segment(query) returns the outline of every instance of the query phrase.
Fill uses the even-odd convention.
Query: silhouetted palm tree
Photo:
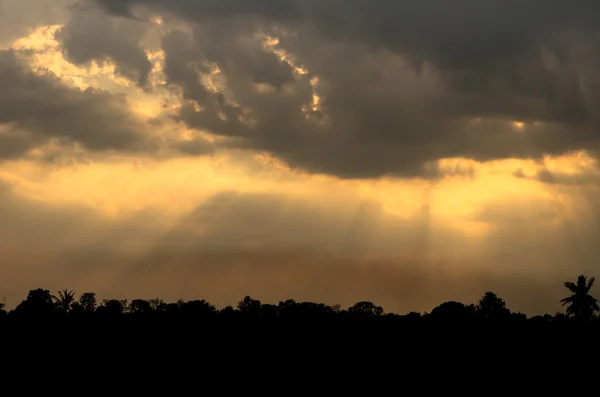
[[[587,277],[580,275],[578,278],[576,283],[570,282],[565,282],[565,286],[574,294],[561,300],[563,306],[569,304],[566,311],[568,317],[572,316],[579,319],[586,320],[591,319],[596,311],[600,310],[600,308],[597,304],[598,300],[591,296],[589,292],[595,281],[595,277],[590,278],[588,282]]]
[[[69,312],[70,309],[75,300],[75,295],[73,290],[70,291],[66,289],[58,292],[58,296],[52,295],[52,298],[56,304],[57,308],[65,312]]]

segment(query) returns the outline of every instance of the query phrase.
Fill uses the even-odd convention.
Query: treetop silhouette
[[[7,313],[3,304],[0,304],[0,324],[18,323],[24,321],[68,318],[74,321],[102,321],[109,322],[119,318],[129,321],[144,320],[198,322],[205,324],[234,321],[261,321],[266,320],[336,322],[345,323],[355,321],[383,324],[415,324],[444,323],[470,324],[479,323],[544,324],[591,323],[600,324],[598,300],[589,294],[595,279],[580,275],[575,282],[567,282],[563,284],[573,294],[561,300],[562,306],[567,306],[566,312],[528,318],[524,314],[511,312],[505,301],[491,291],[485,292],[476,304],[466,304],[454,301],[445,302],[434,308],[430,314],[413,312],[403,315],[385,312],[383,307],[368,301],[359,301],[345,310],[338,305],[310,302],[300,302],[290,299],[274,304],[267,304],[246,295],[235,307],[229,306],[219,309],[204,299],[166,303],[160,298],[146,299],[104,299],[99,306],[94,292],[83,292],[77,301],[74,290],[64,289],[52,295],[49,290],[41,289],[30,290],[25,299],[13,310]]]
[[[598,300],[591,296],[589,293],[595,281],[595,277],[591,277],[588,281],[587,276],[581,275],[578,278],[576,283],[570,282],[565,282],[564,286],[572,293],[572,295],[561,300],[563,306],[568,305],[566,312],[568,317],[573,317],[579,320],[591,320],[596,312],[600,310],[600,308],[597,304]]]

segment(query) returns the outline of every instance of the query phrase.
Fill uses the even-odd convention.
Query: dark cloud
[[[384,175],[439,175],[430,163],[442,158],[462,156],[482,161],[514,157],[531,158],[573,150],[598,148],[598,111],[600,59],[596,53],[598,25],[594,16],[600,12],[598,2],[582,1],[576,5],[538,0],[487,1],[462,0],[451,4],[440,0],[392,2],[388,0],[358,1],[283,0],[279,1],[94,0],[108,12],[124,16],[150,10],[169,18],[178,18],[194,24],[194,35],[186,38],[174,30],[164,43],[171,66],[166,70],[171,83],[183,86],[188,98],[199,101],[204,110],[198,113],[185,108],[182,118],[191,126],[210,130],[220,135],[241,137],[242,146],[274,152],[295,167],[347,177],[372,177]],[[280,38],[280,47],[289,51],[309,70],[309,75],[289,81],[288,64],[269,61],[273,54],[261,53],[251,37],[258,28]],[[216,62],[226,76],[236,104],[225,103],[220,96],[203,93],[189,62]],[[305,114],[299,109],[310,104],[312,91],[307,81],[315,75],[320,79],[321,108]],[[263,80],[275,89],[259,93],[252,84]],[[514,119],[526,123],[518,133],[511,123]],[[245,117],[253,123],[240,122]]]
[[[103,13],[86,10],[75,9],[72,12],[68,23],[56,33],[56,38],[62,43],[67,59],[76,64],[85,65],[93,61],[97,61],[101,63],[105,61],[114,61],[116,65],[116,72],[142,86],[147,86],[149,74],[152,69],[152,65],[140,43],[147,29],[147,24],[127,19],[111,18]]]
[[[111,13],[129,17],[135,16],[131,9],[138,5],[150,5],[166,11],[171,11],[175,14],[180,17],[184,16],[196,20],[227,18],[239,15],[244,15],[263,16],[267,18],[280,19],[284,20],[297,18],[300,14],[301,10],[297,5],[297,1],[262,0],[259,2],[248,2],[241,0],[227,0],[223,1],[215,0],[190,1],[182,0],[176,0],[168,3],[161,0],[101,0],[96,2]]]
[[[7,145],[2,148],[4,158],[21,153],[34,142],[42,143],[51,138],[68,139],[80,143],[90,150],[149,150],[153,147],[146,141],[144,124],[136,119],[129,113],[126,98],[121,95],[116,95],[90,88],[83,91],[77,88],[70,88],[61,83],[57,78],[50,75],[38,75],[29,70],[19,61],[14,51],[0,51],[0,125],[7,124],[24,131],[30,135],[22,135],[2,133],[0,137]]]

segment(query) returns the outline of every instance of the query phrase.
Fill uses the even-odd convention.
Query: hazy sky
[[[207,299],[219,307],[235,303],[246,295],[273,303],[289,298],[345,305],[368,299],[393,312],[427,311],[446,300],[473,302],[490,289],[504,298],[511,309],[533,314],[559,311],[565,280],[596,273],[600,251],[600,170],[596,161],[600,147],[599,1],[509,0],[325,0],[0,0],[0,294],[12,308],[33,288],[74,288],[76,292],[95,291],[102,298]]]

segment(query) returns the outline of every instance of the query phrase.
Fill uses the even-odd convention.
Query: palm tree
[[[70,291],[66,289],[58,292],[58,296],[52,295],[52,298],[56,304],[57,308],[65,312],[69,312],[70,309],[75,300],[75,294],[73,290]]]
[[[564,286],[571,291],[572,295],[559,301],[564,305],[569,304],[566,311],[567,316],[583,320],[589,320],[594,316],[594,312],[599,311],[598,300],[593,297],[588,293],[593,285],[596,277],[591,277],[588,281],[586,276],[580,275],[578,278],[576,283],[570,282],[565,282]]]

